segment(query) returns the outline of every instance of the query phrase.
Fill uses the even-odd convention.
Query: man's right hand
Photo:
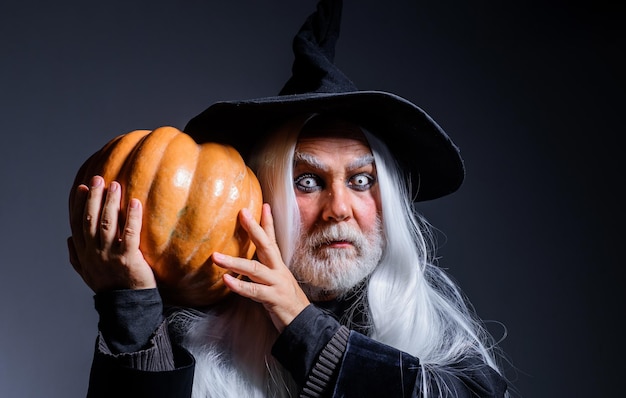
[[[125,289],[144,289],[156,287],[156,281],[152,270],[144,258],[139,248],[142,219],[142,203],[137,199],[131,199],[128,206],[125,225],[121,230],[118,221],[121,205],[121,185],[112,181],[106,191],[103,177],[96,176],[91,179],[90,188],[83,184],[76,188],[76,197],[74,208],[70,209],[72,236],[67,239],[70,261],[74,268],[81,276],[87,285],[96,293],[107,291]]]

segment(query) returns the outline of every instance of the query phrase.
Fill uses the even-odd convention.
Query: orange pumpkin
[[[214,251],[251,259],[256,249],[236,219],[241,208],[249,208],[258,222],[261,213],[262,197],[259,183],[255,175],[245,164],[239,153],[230,146],[214,143],[197,144],[190,136],[172,127],[161,127],[153,131],[137,130],[114,138],[85,162],[77,173],[70,196],[70,216],[77,185],[86,183],[95,175],[102,175],[107,186],[112,181],[118,181],[122,187],[122,210],[120,224],[124,223],[128,201],[132,198],[140,199],[144,208],[140,248],[144,256],[153,269],[164,301],[171,304],[189,306],[202,306],[212,304],[224,297],[229,291],[221,279],[226,271],[214,265],[209,258]]]

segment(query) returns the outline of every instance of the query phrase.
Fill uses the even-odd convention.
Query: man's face
[[[379,262],[384,245],[380,221],[380,201],[374,160],[370,149],[361,132],[355,128],[343,126],[323,133],[307,134],[300,137],[296,146],[294,170],[294,187],[302,224],[302,234],[290,265],[291,269],[310,299],[318,301],[335,298],[355,286],[369,275]]]

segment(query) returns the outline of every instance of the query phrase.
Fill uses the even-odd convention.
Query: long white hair
[[[168,317],[170,330],[180,337],[180,343],[190,351],[196,362],[192,392],[192,398],[289,398],[297,396],[298,388],[288,371],[271,355],[271,349],[278,335],[275,328],[263,306],[251,300],[238,296],[232,295],[219,304],[204,311],[189,309],[177,309]]]
[[[382,259],[370,278],[358,305],[366,307],[368,324],[364,326],[372,338],[418,357],[422,366],[422,385],[427,386],[439,382],[436,373],[441,367],[455,363],[467,356],[477,356],[499,373],[498,348],[462,292],[446,273],[434,263],[435,247],[431,226],[414,209],[407,180],[385,144],[370,132],[362,129],[374,156],[379,187],[385,247]],[[260,180],[266,201],[272,206],[277,239],[285,263],[289,264],[299,233],[300,219],[293,186],[293,157],[299,133],[314,116],[292,120],[277,131],[250,162]],[[349,315],[344,321],[349,327],[352,320]]]

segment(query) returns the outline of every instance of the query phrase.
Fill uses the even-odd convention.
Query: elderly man
[[[101,176],[78,188],[80,199],[73,210],[84,223],[69,241],[71,263],[96,294],[100,331],[91,374],[89,396],[212,397],[370,397],[393,396],[460,397],[507,397],[507,384],[498,367],[495,344],[467,305],[459,289],[433,261],[427,225],[413,210],[413,200],[429,200],[454,192],[462,182],[464,169],[457,149],[447,136],[420,108],[390,93],[359,91],[331,62],[338,30],[341,2],[322,0],[296,37],[293,76],[277,97],[215,104],[189,122],[185,130],[199,141],[222,141],[234,145],[246,157],[261,182],[266,203],[258,224],[244,208],[238,218],[258,249],[253,261],[214,253],[212,259],[219,266],[245,276],[243,280],[224,275],[224,282],[235,294],[209,308],[171,308],[164,314],[155,278],[138,247],[143,205],[135,199],[130,203],[123,233],[106,227],[117,224],[121,197],[119,184],[112,182],[106,191]],[[254,140],[245,135],[255,130]]]

